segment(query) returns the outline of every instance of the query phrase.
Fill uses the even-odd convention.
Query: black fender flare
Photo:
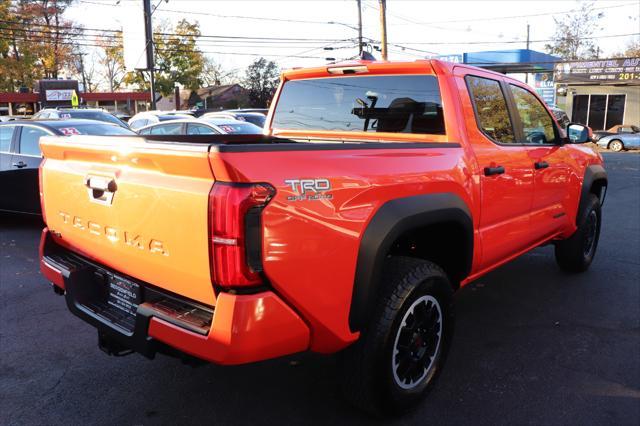
[[[598,164],[594,164],[586,167],[581,189],[580,199],[578,209],[578,215],[583,209],[594,182],[601,180],[604,180],[605,193],[600,194],[596,194],[600,198],[600,204],[603,205],[606,192],[606,188],[608,185],[608,179],[607,174],[603,166]]]
[[[473,257],[473,222],[468,206],[458,195],[451,193],[434,193],[394,199],[383,204],[377,211],[365,229],[359,248],[349,319],[349,324],[352,331],[360,330],[368,317],[375,303],[382,276],[384,261],[393,244],[401,235],[410,230],[440,223],[455,223],[463,227],[465,242],[460,254],[463,258],[464,270],[462,274],[465,278],[470,273]]]

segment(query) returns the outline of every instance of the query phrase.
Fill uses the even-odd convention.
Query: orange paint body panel
[[[41,144],[46,160],[42,172],[43,205],[48,228],[55,244],[118,273],[210,309],[214,316],[207,336],[155,317],[149,321],[148,336],[196,357],[222,364],[240,364],[306,350],[324,353],[336,352],[357,340],[360,332],[350,323],[356,298],[354,290],[367,233],[381,210],[396,200],[416,199],[425,195],[444,194],[457,200],[469,216],[469,266],[459,278],[461,286],[542,243],[573,235],[587,167],[602,164],[602,158],[588,147],[566,143],[558,144],[495,143],[479,126],[465,78],[470,75],[528,89],[526,85],[499,74],[480,69],[434,61],[399,63],[364,61],[284,72],[267,119],[266,135],[278,137],[249,143],[217,142],[205,143],[161,142],[139,138],[90,137],[43,138]],[[437,78],[445,134],[423,134],[362,131],[301,130],[274,127],[274,114],[286,82],[308,79],[356,78],[387,75],[423,75]],[[260,182],[275,191],[260,207],[259,232],[252,234],[262,249],[245,251],[260,259],[250,265],[265,281],[250,294],[215,285],[212,243],[234,248],[251,240],[243,216],[240,235],[212,235],[210,220],[216,213],[209,202],[213,185],[242,185],[244,189]],[[293,181],[326,182],[325,190],[312,190],[317,197],[305,198]],[[42,262],[44,276],[55,283],[58,276]],[[484,169],[504,167],[502,174],[486,174]],[[546,169],[534,167],[541,162],[549,163]],[[237,218],[218,217],[220,223]]]
[[[184,352],[204,360],[224,365],[241,364],[263,360],[306,350],[309,344],[309,329],[297,314],[273,293],[265,292],[252,295],[232,295],[224,293],[219,295],[210,333],[206,336],[188,332],[174,325],[156,318],[152,319],[149,326],[149,335]]]

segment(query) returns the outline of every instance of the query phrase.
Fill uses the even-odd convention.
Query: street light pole
[[[149,72],[150,80],[151,102],[152,111],[156,109],[155,86],[154,69],[155,67],[153,49],[154,51],[153,38],[152,15],[151,4],[151,0],[143,0],[145,20],[146,51],[147,57],[147,65]]]
[[[356,0],[358,9],[358,56],[361,57],[362,55],[363,49],[362,28],[362,21],[361,0]]]
[[[527,23],[526,42],[526,48],[528,52],[530,45],[530,24]],[[528,85],[529,73],[525,73],[525,83],[527,83]]]
[[[381,48],[382,60],[388,60],[387,41],[386,16],[386,0],[379,0],[380,17],[381,33]]]

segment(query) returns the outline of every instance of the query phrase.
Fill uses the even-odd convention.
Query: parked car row
[[[146,111],[129,118],[128,124],[105,110],[98,108],[46,108],[35,114],[31,120],[12,116],[10,120],[0,120],[0,187],[11,190],[0,190],[0,211],[7,211],[34,214],[40,214],[40,205],[38,189],[38,169],[42,160],[39,142],[41,136],[99,135],[104,136],[167,135],[261,134],[265,116],[259,112],[238,110],[227,112],[207,113],[198,118],[191,111]]]

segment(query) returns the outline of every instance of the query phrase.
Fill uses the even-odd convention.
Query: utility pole
[[[151,102],[151,106],[154,111],[156,109],[155,86],[154,70],[155,66],[154,59],[153,31],[152,22],[151,0],[143,0],[145,21],[146,55],[147,53],[147,65],[149,72],[150,80]]]
[[[530,44],[530,25],[531,24],[527,23],[526,40],[526,49],[529,50]],[[525,83],[529,83],[528,82],[529,73],[525,73]]]
[[[83,83],[83,88],[84,92],[90,92],[89,88],[87,87],[85,70],[84,66],[83,57],[86,53],[78,52],[80,53],[76,53],[76,54],[79,58],[80,71]]]
[[[379,0],[380,17],[381,33],[381,48],[382,60],[388,60],[387,41],[386,16],[386,0]]]
[[[363,50],[362,29],[362,21],[361,0],[356,0],[358,9],[358,49],[359,53],[358,54],[359,58],[361,58]]]

